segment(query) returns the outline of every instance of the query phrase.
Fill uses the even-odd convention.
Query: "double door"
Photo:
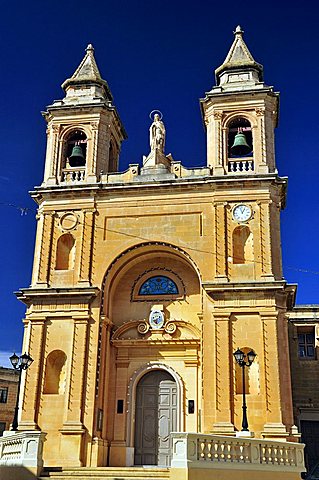
[[[175,380],[168,372],[159,370],[145,374],[137,385],[136,400],[135,431],[135,465],[152,465],[169,466],[171,457],[172,445],[170,433],[177,430],[177,388]]]

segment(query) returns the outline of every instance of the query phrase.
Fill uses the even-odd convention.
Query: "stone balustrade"
[[[43,466],[42,454],[44,441],[46,434],[39,431],[23,431],[19,432],[9,431],[5,431],[2,437],[0,437],[0,469],[5,466],[7,467],[22,466],[29,469],[37,475],[41,470]]]
[[[242,173],[253,172],[254,170],[254,162],[252,158],[246,158],[244,159],[235,159],[233,160],[229,159],[228,162],[228,172],[231,173],[238,174]]]
[[[297,443],[274,441],[251,438],[233,437],[192,433],[172,433],[173,447],[173,453],[171,467],[176,468],[198,468],[254,470],[261,470],[289,472],[305,472],[303,450],[305,445]]]
[[[85,168],[73,168],[69,167],[71,168],[66,168],[62,170],[62,172],[61,181],[65,183],[76,183],[84,181],[85,175]]]

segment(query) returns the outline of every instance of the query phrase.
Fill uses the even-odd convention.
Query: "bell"
[[[84,166],[85,164],[85,157],[84,157],[82,149],[80,145],[75,145],[72,150],[71,156],[69,158],[69,162],[71,167]]]
[[[238,132],[235,136],[234,141],[234,143],[231,148],[231,153],[237,156],[242,156],[246,155],[252,151],[252,149],[247,143],[246,139],[245,134],[239,131]]]

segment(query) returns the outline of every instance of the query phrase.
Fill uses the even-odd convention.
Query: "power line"
[[[122,231],[106,228],[95,225],[94,229],[99,229],[105,231],[129,237],[136,238],[143,241],[152,241],[151,239],[132,234],[127,233]],[[5,206],[12,207],[20,211],[20,216],[26,216],[30,212],[36,213],[37,209],[34,208],[24,207],[11,203],[0,202],[0,206]],[[319,275],[319,271],[315,271],[310,269],[296,267],[290,266],[286,266],[283,268],[290,270],[296,271],[301,273],[305,273],[315,275]],[[268,266],[273,265],[269,262],[265,262],[260,260],[254,259],[249,259],[245,259],[248,264],[251,263],[262,264]],[[212,254],[211,251],[202,250],[185,245],[183,248],[201,253]],[[230,264],[237,264],[233,262],[240,259],[233,256],[231,259]],[[78,225],[84,226],[84,222],[79,222]]]

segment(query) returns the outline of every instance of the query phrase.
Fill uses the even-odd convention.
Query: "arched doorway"
[[[171,443],[170,433],[177,430],[177,411],[178,405],[177,386],[175,380],[167,371],[157,370],[146,374],[142,377],[137,386],[136,393],[135,437],[135,448],[134,461],[135,465],[154,465],[169,466],[170,462],[172,446]]]

